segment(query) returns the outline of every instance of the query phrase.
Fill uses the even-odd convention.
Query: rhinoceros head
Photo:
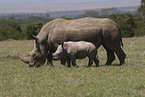
[[[32,52],[28,53],[28,57],[22,57],[19,53],[19,56],[20,60],[21,60],[26,63],[30,65],[28,66],[36,66],[34,67],[42,65],[45,63],[46,59],[46,54],[45,56],[46,52],[49,52],[47,51],[46,50],[46,46],[41,44],[39,41],[39,39],[35,36],[33,36],[35,40],[34,41],[34,50],[33,48]]]
[[[38,52],[33,52],[33,51],[29,53],[28,52],[28,57],[22,57],[19,53],[19,56],[20,60],[28,64],[29,64],[30,67],[35,66],[36,67],[44,64],[46,60],[45,58],[40,55],[38,55]]]

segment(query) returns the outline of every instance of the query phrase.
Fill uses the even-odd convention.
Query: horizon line
[[[105,6],[104,4],[104,6],[100,5],[98,7],[95,3],[95,5],[78,5],[80,6],[76,5],[72,5],[71,7],[69,6],[64,6],[66,7],[62,6],[56,6],[40,7],[34,7],[36,6],[30,7],[25,8],[27,7],[16,7],[6,8],[0,7],[0,13],[39,13],[52,12],[56,12],[67,11],[86,10],[100,9],[107,8],[113,8],[126,7],[130,7],[139,6],[140,4],[141,3],[136,3],[134,4],[121,4],[109,5]],[[4,10],[6,11],[3,11]]]

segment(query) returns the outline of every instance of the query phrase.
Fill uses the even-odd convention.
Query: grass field
[[[124,46],[123,48],[127,56],[126,59],[126,64],[123,66],[118,66],[115,64],[119,64],[117,57],[112,66],[104,66],[106,59],[106,53],[102,46],[98,49],[98,53],[100,62],[100,67],[95,67],[94,63],[92,68],[86,68],[88,60],[87,58],[83,60],[78,60],[77,62],[79,66],[78,68],[68,68],[61,66],[59,61],[54,61],[54,67],[43,66],[39,68],[34,69],[29,67],[24,63],[20,61],[17,57],[17,52],[20,52],[24,56],[28,55],[25,53],[33,50],[33,41],[29,41],[25,40],[21,41],[9,40],[0,42],[0,97],[105,97],[141,97],[145,97],[145,37],[123,38]]]

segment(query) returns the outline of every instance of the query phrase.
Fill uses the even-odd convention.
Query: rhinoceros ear
[[[61,42],[62,49],[65,50],[66,50],[66,46],[64,42],[62,44]]]
[[[38,37],[34,35],[32,35],[32,38],[36,40],[38,40]]]

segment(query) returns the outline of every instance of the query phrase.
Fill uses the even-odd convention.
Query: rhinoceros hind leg
[[[115,52],[116,54],[119,59],[120,63],[119,65],[121,66],[125,64],[125,59],[126,55],[122,49],[121,47],[117,48],[116,47]]]
[[[96,57],[92,60],[95,62],[97,68],[99,65],[99,61]]]
[[[76,59],[74,58],[70,61],[72,61],[72,65],[75,67],[78,67],[76,63]]]
[[[106,49],[107,53],[107,61],[105,65],[111,65],[114,60],[115,60],[115,56],[113,51],[108,49],[104,47]]]
[[[91,67],[93,63],[93,58],[91,58],[89,57],[88,67]]]
[[[70,67],[71,67],[71,63],[69,58],[67,58],[67,66]]]

